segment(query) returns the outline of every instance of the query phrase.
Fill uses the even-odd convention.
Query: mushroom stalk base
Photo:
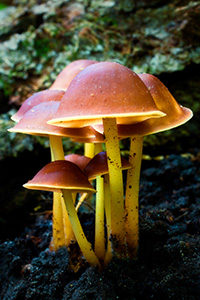
[[[139,236],[139,185],[141,165],[142,157],[143,141],[143,137],[139,136],[131,138],[130,147],[129,161],[132,167],[132,168],[127,171],[126,191],[125,200],[125,214],[126,218],[125,219],[126,239],[128,250],[129,257],[136,257],[137,255]]]
[[[97,266],[97,264],[100,269],[101,267],[99,261],[93,250],[91,245],[88,241],[84,233],[77,214],[74,204],[71,192],[63,188],[62,192],[64,199],[64,200],[69,217],[75,236],[81,250],[85,258],[91,266]]]
[[[116,255],[123,258],[125,251],[125,244],[124,221],[124,205],[123,182],[121,161],[121,157],[118,136],[116,120],[115,118],[105,118],[103,120],[105,139],[106,148],[109,174],[110,190],[111,204],[111,233],[112,243],[113,249]]]

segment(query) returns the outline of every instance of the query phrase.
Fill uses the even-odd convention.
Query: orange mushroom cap
[[[70,161],[74,163],[82,170],[84,170],[87,164],[90,162],[91,158],[89,158],[89,157],[77,154],[70,154],[65,156],[65,160]]]
[[[68,87],[75,76],[81,71],[88,66],[92,64],[99,63],[96,61],[84,59],[80,59],[72,62],[63,69],[58,75],[56,79],[50,88],[50,90],[60,89],[65,90],[67,90]]]
[[[69,161],[63,160],[57,160],[50,163],[46,165],[34,176],[32,180],[28,181],[27,183],[23,185],[26,188],[35,190],[39,190],[57,192],[61,192],[62,189],[67,189],[73,192],[92,192],[92,193],[96,192],[95,190],[89,182],[87,177],[85,173],[75,164]]]
[[[94,179],[98,176],[108,174],[109,170],[108,172],[107,154],[105,151],[104,151],[95,155],[86,166],[85,168],[85,172],[88,178],[90,179]],[[131,164],[124,158],[121,155],[122,169],[122,170],[129,169],[131,168]]]
[[[164,84],[156,77],[154,75],[143,73],[138,75],[144,83],[150,92],[153,98],[158,109],[167,114],[161,118],[153,118],[149,119],[137,124],[127,125],[118,125],[118,134],[120,138],[122,138],[139,135],[142,136],[148,135],[160,132],[174,128],[187,122],[191,117],[192,119],[193,114],[191,110],[180,105],[177,102]],[[103,126],[99,125],[94,125],[94,129],[98,131],[103,134]]]
[[[48,90],[44,90],[37,93],[35,93],[23,102],[22,106],[19,109],[11,118],[13,121],[17,122],[22,118],[24,114],[34,106],[43,102],[54,101],[60,101],[62,98],[64,94],[64,91],[60,90],[51,90],[53,91]]]
[[[88,66],[74,78],[61,101],[57,112],[54,118],[47,123],[65,127],[81,127],[96,124],[102,124],[102,118],[111,117],[116,118],[118,124],[131,124],[143,121],[151,117],[160,117],[166,115],[158,110],[150,93],[141,79],[131,70],[117,63],[111,62],[99,62],[99,63]]]
[[[50,101],[48,102],[43,102],[33,107],[27,111],[15,126],[9,129],[8,131],[34,135],[38,135],[45,136],[53,135],[67,137],[71,137],[75,139],[82,138],[88,139],[91,138],[96,138],[102,135],[96,131],[91,127],[77,128],[64,128],[47,124],[47,121],[52,118],[57,110],[59,105],[59,101]]]

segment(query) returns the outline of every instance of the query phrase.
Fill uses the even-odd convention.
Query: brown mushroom
[[[89,182],[86,175],[84,173],[78,166],[73,163],[69,161],[63,160],[57,160],[46,165],[35,175],[33,179],[24,184],[24,188],[32,189],[57,192],[63,194],[64,201],[67,209],[69,218],[77,241],[82,252],[84,256],[90,265],[95,266],[100,266],[98,259],[95,254],[90,243],[88,241],[84,233],[77,214],[72,197],[72,192],[87,192],[94,193],[96,192],[92,186]]]
[[[137,74],[147,87],[153,98],[158,109],[165,113],[165,116],[161,118],[152,118],[136,124],[124,125],[118,125],[118,134],[120,139],[131,137],[130,153],[129,158],[132,167],[128,172],[126,186],[125,206],[126,214],[126,218],[125,222],[127,243],[128,243],[130,256],[136,256],[137,252],[139,235],[138,226],[139,228],[138,218],[139,202],[138,204],[139,184],[140,171],[142,156],[143,136],[168,130],[174,128],[183,124],[191,118],[193,114],[191,110],[180,105],[176,101],[165,85],[156,77],[154,75],[143,73],[144,74]],[[95,130],[96,130],[103,134],[103,125],[94,125]]]
[[[137,74],[145,84],[150,92],[158,108],[166,114],[163,118],[158,119],[149,119],[143,122],[131,126],[119,125],[118,130],[119,136],[123,138],[128,136],[131,137],[130,156],[129,160],[133,168],[128,171],[126,187],[125,207],[126,213],[126,233],[130,256],[136,256],[138,244],[138,212],[139,206],[138,199],[139,187],[140,167],[142,155],[143,136],[168,130],[174,128],[183,124],[191,118],[193,114],[191,110],[180,105],[176,101],[165,85],[156,77],[150,74],[145,74]]]

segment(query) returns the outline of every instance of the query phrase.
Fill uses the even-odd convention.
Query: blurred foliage
[[[13,121],[10,120],[10,117],[13,112],[11,111],[10,113],[6,114],[2,114],[0,117],[0,160],[7,156],[17,156],[18,153],[22,151],[27,150],[32,151],[33,149],[33,141],[32,141],[30,136],[26,136],[14,133],[9,133],[8,134],[7,129],[13,127]]]
[[[11,95],[19,93],[19,86],[25,86],[31,78],[35,77],[35,83],[31,91],[49,87],[60,71],[71,61],[81,58],[88,58],[101,61],[106,60],[116,61],[125,65],[137,72],[146,72],[156,74],[181,70],[191,63],[200,63],[200,25],[198,21],[200,16],[200,1],[177,1],[162,4],[158,1],[142,2],[136,5],[137,1],[86,1],[82,0],[74,1],[40,1],[41,5],[35,1],[28,1],[22,0],[14,2],[15,6],[10,6],[1,10],[0,35],[2,42],[0,46],[0,88],[7,94]],[[41,80],[36,82],[39,75]]]
[[[101,61],[106,60],[115,61],[127,66],[136,72],[147,72],[159,76],[163,74],[171,74],[185,70],[188,66],[200,64],[200,1],[165,1],[153,0],[149,1],[107,0],[102,1],[86,0],[50,0],[46,1],[28,0],[14,0],[9,2],[9,6],[1,7],[0,14],[0,90],[9,102],[8,109],[12,106],[18,107],[26,98],[35,92],[50,87],[59,72],[73,60],[85,58]],[[4,130],[11,125],[8,119],[9,115],[1,115],[0,148],[2,157],[13,152],[13,156],[24,149],[32,150],[35,142],[44,143],[45,148],[48,144],[43,138],[14,134],[9,134]],[[192,108],[197,116],[200,111],[199,103],[200,89],[198,80],[186,76],[185,84],[180,86],[182,81],[177,78],[178,82],[173,91],[177,95],[176,99],[182,104]],[[169,140],[174,141],[179,135],[186,138],[191,134],[198,131],[198,117],[192,125],[175,130],[173,134],[168,132],[145,138],[145,145],[161,145]],[[81,146],[68,141],[65,146],[68,151],[80,151]]]

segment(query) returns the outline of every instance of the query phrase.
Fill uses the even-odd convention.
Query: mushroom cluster
[[[68,65],[58,76],[56,80],[49,89],[35,94],[25,101],[20,109],[12,118],[17,123],[10,131],[49,137],[52,161],[36,174],[33,179],[24,184],[24,188],[53,191],[53,235],[50,249],[56,251],[61,247],[69,247],[71,243],[77,242],[83,255],[89,264],[102,269],[106,267],[114,255],[120,258],[132,258],[137,256],[139,240],[139,224],[138,220],[139,202],[139,183],[143,140],[144,136],[173,128],[187,122],[192,116],[192,111],[179,105],[165,86],[158,78],[149,74],[136,74],[131,69],[114,62],[100,62],[89,60],[78,60]],[[95,229],[94,246],[88,241],[79,219],[78,210],[83,201],[87,201],[91,194],[95,195]],[[67,138],[84,144],[84,155],[64,155],[62,138]],[[125,160],[121,155],[119,140],[126,138],[130,139],[129,161]],[[128,176],[122,176],[125,169]]]

